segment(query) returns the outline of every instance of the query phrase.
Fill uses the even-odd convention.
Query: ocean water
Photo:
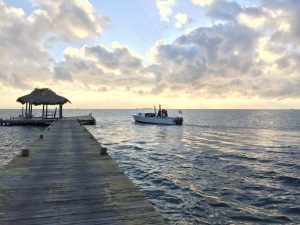
[[[145,125],[134,123],[131,115],[140,110],[66,110],[64,115],[81,115],[92,113],[97,121],[97,126],[86,126],[94,136],[103,144],[122,169],[170,224],[300,224],[300,110],[183,110],[184,126]],[[0,167],[10,161],[21,147],[34,140],[43,129],[38,127],[0,127]],[[18,114],[18,110],[0,110],[0,117],[4,118]],[[176,115],[176,110],[169,110],[170,115]]]

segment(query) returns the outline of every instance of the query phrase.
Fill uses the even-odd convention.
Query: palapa
[[[16,102],[20,102],[22,104],[28,103],[34,105],[59,105],[64,104],[68,102],[71,103],[68,99],[62,96],[56,94],[55,92],[48,88],[35,88],[31,93],[24,96],[18,98]]]

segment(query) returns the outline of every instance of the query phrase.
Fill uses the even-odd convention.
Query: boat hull
[[[183,121],[184,120],[180,117],[147,117],[135,115],[133,115],[135,121],[141,123],[150,124],[154,124],[171,125],[182,125]]]

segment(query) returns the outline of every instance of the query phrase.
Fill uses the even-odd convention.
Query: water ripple
[[[170,224],[300,224],[300,141],[299,137],[300,117],[300,110],[188,110],[184,111],[185,126],[176,126],[142,125],[134,123],[130,117],[136,110],[101,110],[87,111],[81,110],[82,114],[92,112],[97,120],[97,125],[87,127],[99,141],[103,143],[108,149],[109,154],[116,160],[122,169]],[[13,149],[23,145],[29,139],[23,134],[31,132],[18,129],[10,132],[20,135],[10,139],[8,134],[0,146],[2,156],[1,160],[13,156],[3,149]],[[4,135],[8,131],[1,128]],[[22,139],[19,143],[13,141]],[[170,110],[170,114],[177,112]]]

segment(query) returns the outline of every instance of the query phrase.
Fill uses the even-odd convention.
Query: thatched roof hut
[[[35,88],[30,94],[20,97],[16,101],[22,103],[20,104],[30,103],[28,104],[39,105],[57,105],[64,104],[68,102],[71,103],[67,98],[61,96],[56,94],[55,92],[48,88]]]
[[[48,88],[35,88],[31,93],[24,96],[18,98],[17,101],[21,103],[22,104],[26,104],[26,108],[25,113],[26,117],[32,117],[32,105],[43,105],[43,110],[42,115],[43,119],[48,117],[48,105],[59,105],[59,118],[62,118],[62,105],[66,103],[71,103],[68,99],[62,96],[56,94],[55,92]],[[46,112],[44,112],[45,108],[46,105]],[[54,116],[55,118],[56,110],[55,112]]]

